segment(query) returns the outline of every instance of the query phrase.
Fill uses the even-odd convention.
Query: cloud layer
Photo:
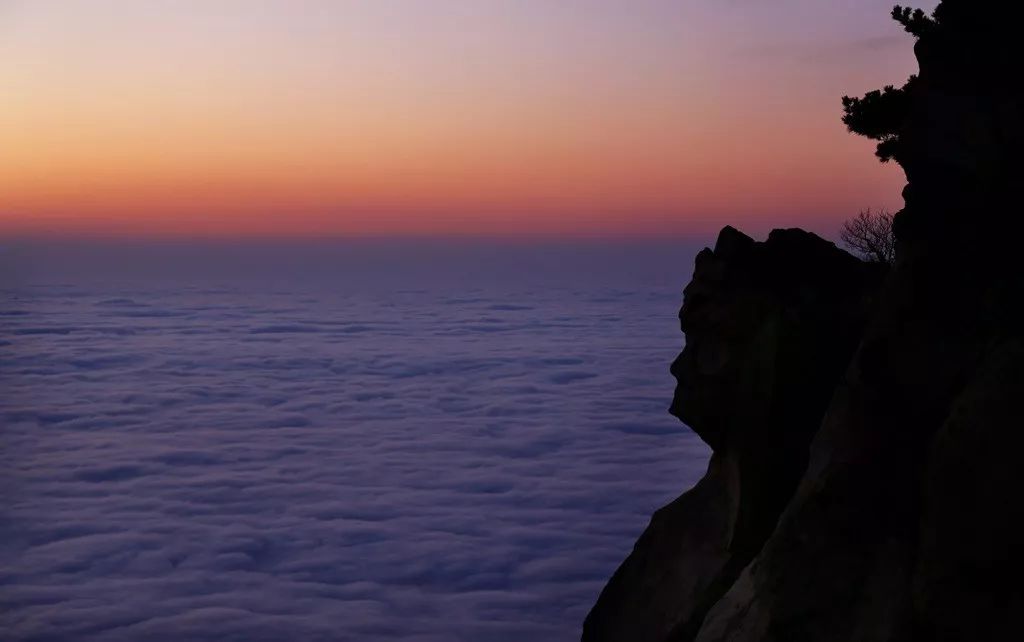
[[[689,258],[681,257],[676,282],[612,284],[580,274],[549,286],[409,287],[360,290],[292,283],[276,291],[248,284],[136,287],[73,283],[9,287],[0,310],[0,624],[5,640],[296,640],[538,641],[574,639],[588,607],[656,508],[702,475],[707,455],[703,445],[665,412],[673,386],[666,369],[681,343],[674,317]]]

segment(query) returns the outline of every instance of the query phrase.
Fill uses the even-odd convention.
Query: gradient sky
[[[891,0],[339,0],[0,0],[0,234],[49,234],[177,236],[530,235],[705,234],[729,222],[758,233],[773,226],[802,225],[828,234],[859,207],[900,206],[901,171],[873,160],[871,143],[847,134],[840,122],[840,96],[903,80],[915,69],[910,40],[888,16]]]

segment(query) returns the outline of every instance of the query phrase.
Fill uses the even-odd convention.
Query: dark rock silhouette
[[[851,129],[881,141],[879,156],[895,159],[907,172],[906,208],[896,215],[897,259],[868,309],[862,294],[850,295],[850,307],[836,306],[835,297],[799,308],[799,318],[821,320],[819,339],[755,342],[777,352],[768,363],[792,365],[768,371],[743,321],[750,313],[739,300],[763,301],[785,291],[781,278],[812,300],[822,296],[813,280],[818,272],[835,279],[835,289],[858,290],[831,273],[831,260],[812,256],[750,285],[729,307],[730,281],[709,276],[730,271],[710,262],[752,244],[732,230],[725,232],[714,254],[702,254],[682,312],[689,345],[673,369],[681,381],[672,409],[716,450],[708,476],[692,491],[658,513],[589,616],[583,640],[638,640],[902,642],[1017,639],[1016,615],[1024,610],[1019,543],[1024,540],[1024,468],[1016,463],[1024,442],[1024,263],[1020,260],[1023,226],[1019,190],[1024,161],[1024,83],[1020,82],[1019,5],[943,0],[932,17],[898,8],[894,15],[916,37],[920,74],[899,91],[900,99],[845,100]],[[831,357],[818,362],[801,355],[818,342]],[[856,333],[862,313],[869,319],[852,340],[836,324]],[[741,416],[761,421],[739,429]],[[869,276],[858,291],[871,294]]]
[[[798,230],[776,230],[761,244],[727,226],[721,233],[714,251],[700,252],[679,318],[689,341],[671,369],[679,382],[671,409],[715,450],[708,472],[695,488],[656,513],[633,553],[615,574],[584,626],[584,640],[663,641],[671,632],[696,631],[703,617],[760,549],[806,468],[809,440],[816,431],[836,385],[856,346],[884,267],[863,263],[817,236]]]

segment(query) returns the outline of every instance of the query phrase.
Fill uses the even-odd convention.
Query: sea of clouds
[[[702,476],[709,453],[702,443],[666,412],[674,384],[667,367],[683,344],[675,314],[692,267],[693,246],[669,244],[524,247],[192,248],[151,247],[6,249],[0,306],[0,638],[7,640],[149,640],[556,641],[577,639],[583,617],[654,511]]]

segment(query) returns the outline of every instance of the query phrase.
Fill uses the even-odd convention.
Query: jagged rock
[[[965,307],[950,306],[938,287],[921,287],[921,274],[898,269],[885,289],[880,307],[814,441],[807,472],[762,551],[706,616],[697,641],[818,641],[1001,640],[1014,638],[1024,594],[1019,587],[1020,562],[1015,550],[1024,537],[1024,513],[1017,493],[1024,484],[1024,472],[1015,461],[1023,443],[1024,412],[1019,401],[1024,393],[1024,352],[1021,337],[1005,336],[999,315],[979,320],[981,287],[971,296],[965,284],[944,290]],[[935,277],[947,283],[965,270],[949,267]]]
[[[1015,461],[1022,444],[1022,294],[1024,271],[1018,259],[1022,220],[1018,204],[1024,106],[1010,32],[1021,24],[990,4],[945,0],[941,22],[921,37],[916,49],[922,69],[901,136],[900,162],[907,172],[906,207],[896,218],[901,255],[880,296],[879,308],[815,439],[806,476],[761,553],[709,613],[697,637],[700,642],[803,641],[1006,640],[1019,636],[1015,620],[1023,604],[1017,544],[1024,539],[1024,513],[1017,493],[1024,484],[1024,472]]]
[[[1019,614],[1024,613],[1024,591],[1020,586],[1019,546],[1024,539],[1024,504],[1017,495],[1024,484],[1024,477],[1016,454],[1024,451],[1024,404],[1024,341],[1018,339],[991,345],[968,385],[958,397],[946,421],[932,441],[924,472],[921,515],[912,583],[914,639],[943,640],[988,640],[1009,639],[1019,627]]]
[[[682,315],[689,346],[674,368],[681,381],[673,407],[716,451],[703,485],[660,512],[600,598],[584,628],[584,640],[736,642],[827,642],[993,641],[1019,638],[1017,619],[1024,608],[1019,545],[1024,539],[1024,467],[1018,463],[1024,440],[1024,263],[1020,258],[1024,229],[1019,190],[1024,164],[1024,84],[1020,80],[1020,4],[943,0],[933,21],[918,30],[920,77],[906,87],[908,108],[891,149],[907,174],[906,207],[896,218],[898,260],[881,287],[861,336],[829,339],[838,318],[856,328],[856,293],[843,313],[813,274],[821,262],[804,261],[805,269],[768,271],[734,289],[732,256],[754,255],[755,244],[732,231],[722,234],[722,256],[702,254]],[[792,316],[771,304],[781,293],[801,292],[806,302]],[[806,331],[776,333],[771,327],[800,319]],[[821,363],[809,357],[817,350],[834,351]],[[848,367],[835,365],[852,352]]]
[[[817,428],[838,379],[855,348],[874,292],[885,268],[865,264],[813,234],[797,230],[776,230],[761,244],[727,226],[721,233],[714,249],[698,254],[693,280],[686,289],[680,319],[688,344],[671,369],[679,383],[671,409],[715,450],[707,474],[695,488],[657,512],[631,554],[612,579],[584,624],[584,641],[658,642],[670,635],[693,635],[705,614],[757,552],[769,534],[805,468],[809,441]]]

